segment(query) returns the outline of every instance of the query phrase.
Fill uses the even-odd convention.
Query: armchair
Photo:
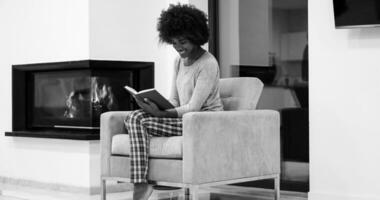
[[[221,95],[225,111],[217,112],[196,112],[188,113],[183,116],[183,136],[165,137],[152,137],[150,144],[150,154],[148,179],[158,185],[178,187],[184,187],[187,198],[191,192],[192,199],[197,200],[197,191],[198,187],[228,184],[264,179],[275,179],[275,199],[279,200],[280,166],[280,121],[278,112],[273,110],[255,110],[261,92],[264,84],[257,78],[227,78],[220,80]],[[106,200],[106,180],[129,181],[129,139],[123,122],[129,111],[117,111],[115,112],[108,112],[101,115],[101,184],[102,200]]]

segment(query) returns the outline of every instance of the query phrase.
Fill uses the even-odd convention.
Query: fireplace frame
[[[28,86],[28,78],[31,73],[47,71],[78,70],[127,70],[132,72],[133,76],[133,87],[139,90],[146,89],[154,87],[154,62],[126,61],[96,60],[80,60],[78,61],[52,62],[48,63],[40,63],[16,65],[12,65],[12,131],[5,132],[6,136],[34,137],[41,138],[71,139],[76,140],[100,140],[99,129],[78,129],[74,128],[66,129],[49,128],[37,129],[28,127],[27,119],[29,115],[27,107],[28,103],[26,97],[30,91],[30,86]],[[133,109],[137,108],[134,103]]]

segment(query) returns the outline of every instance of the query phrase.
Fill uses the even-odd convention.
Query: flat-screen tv
[[[333,0],[334,11],[335,23],[335,28],[348,28],[365,27],[369,27],[380,26],[380,0]]]

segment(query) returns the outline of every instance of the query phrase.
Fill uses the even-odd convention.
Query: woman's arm
[[[195,83],[195,86],[191,97],[188,103],[179,107],[175,108],[177,112],[180,117],[184,114],[188,112],[200,111],[206,100],[212,95],[213,91],[219,82],[219,69],[218,65],[216,61],[209,61],[205,63],[204,64],[198,73]]]
[[[149,98],[142,99],[138,97],[135,97],[137,103],[141,109],[142,109],[146,112],[156,117],[162,117],[173,118],[177,118],[178,116],[178,114],[176,110],[175,109],[161,110],[160,110],[156,104],[148,99]]]
[[[177,75],[178,74],[180,58],[178,57],[177,57],[174,64],[174,69],[172,79],[172,83],[171,92],[169,100],[173,105],[174,107],[178,107],[180,105],[179,100],[178,92],[176,83]]]

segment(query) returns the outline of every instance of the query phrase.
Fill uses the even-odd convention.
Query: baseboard
[[[308,195],[308,200],[380,200],[380,196],[365,195],[349,194],[341,194],[325,193],[309,192]]]
[[[99,194],[100,192],[100,188],[99,186],[91,187],[84,187],[76,186],[61,184],[53,183],[49,183],[31,180],[21,179],[8,177],[4,177],[0,176],[0,183],[3,184],[25,187],[55,191],[73,193],[89,194],[90,195]],[[130,191],[133,189],[133,185],[128,183],[109,183],[106,188],[107,192],[108,193],[121,192]],[[1,190],[0,193],[1,195]]]

